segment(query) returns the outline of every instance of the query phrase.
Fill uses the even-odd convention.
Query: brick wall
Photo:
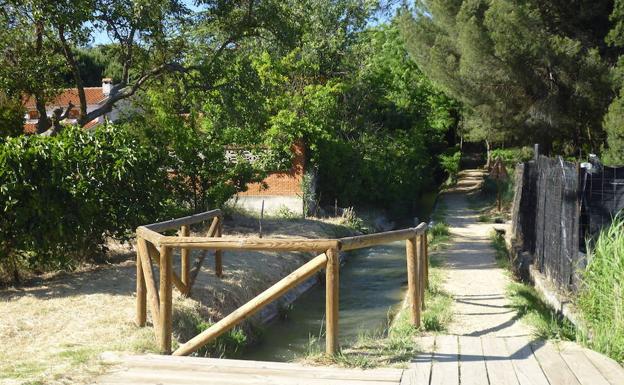
[[[301,196],[302,192],[301,186],[305,165],[305,150],[302,143],[297,143],[292,146],[292,150],[295,155],[291,169],[287,172],[277,172],[269,174],[261,183],[250,183],[246,192],[239,192],[238,196]]]

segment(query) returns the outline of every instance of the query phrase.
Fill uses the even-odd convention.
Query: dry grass
[[[0,291],[0,384],[79,384],[88,382],[105,369],[98,356],[105,351],[146,352],[156,350],[152,327],[138,328],[133,323],[135,316],[135,269],[132,254],[127,253],[126,261],[113,265],[44,279],[30,287],[8,289]],[[217,279],[212,268],[212,258],[206,258],[193,290],[192,299],[184,299],[174,295],[174,345],[191,337],[196,331],[196,320],[211,322],[224,316],[308,260],[313,255],[302,253],[289,253],[225,252],[224,257],[224,279]],[[263,223],[264,235],[320,237],[332,237],[341,232],[349,232],[343,226],[314,220],[294,219],[271,219]],[[225,234],[254,235],[257,220],[235,217],[226,221]]]

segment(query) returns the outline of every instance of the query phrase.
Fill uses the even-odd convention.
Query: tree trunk
[[[486,146],[486,164],[485,166],[488,170],[491,164],[491,150],[490,143],[486,138],[485,142]]]

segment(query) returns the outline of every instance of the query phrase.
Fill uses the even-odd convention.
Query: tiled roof
[[[27,123],[25,123],[24,126],[24,133],[31,134],[33,134],[37,132],[37,124]]]
[[[60,107],[67,107],[70,101],[76,106],[80,105],[77,88],[72,88],[70,89],[66,89],[54,98],[54,100],[48,101],[47,106]],[[88,105],[98,104],[107,98],[102,91],[102,87],[85,87],[84,89],[87,102]],[[28,109],[32,109],[36,108],[35,99],[34,97],[26,96],[24,99],[24,106]]]

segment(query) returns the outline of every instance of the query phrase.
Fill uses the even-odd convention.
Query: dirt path
[[[511,308],[505,293],[510,280],[503,270],[496,265],[495,252],[491,245],[490,233],[494,230],[492,224],[478,222],[478,213],[469,207],[468,194],[479,186],[483,177],[482,171],[474,170],[461,171],[458,184],[444,196],[442,201],[446,208],[446,220],[449,225],[452,238],[450,246],[441,253],[446,256],[447,266],[447,278],[444,288],[454,297],[454,318],[448,329],[449,334],[477,336],[487,335],[502,336],[525,336],[530,334],[530,328],[518,320],[515,309]]]

